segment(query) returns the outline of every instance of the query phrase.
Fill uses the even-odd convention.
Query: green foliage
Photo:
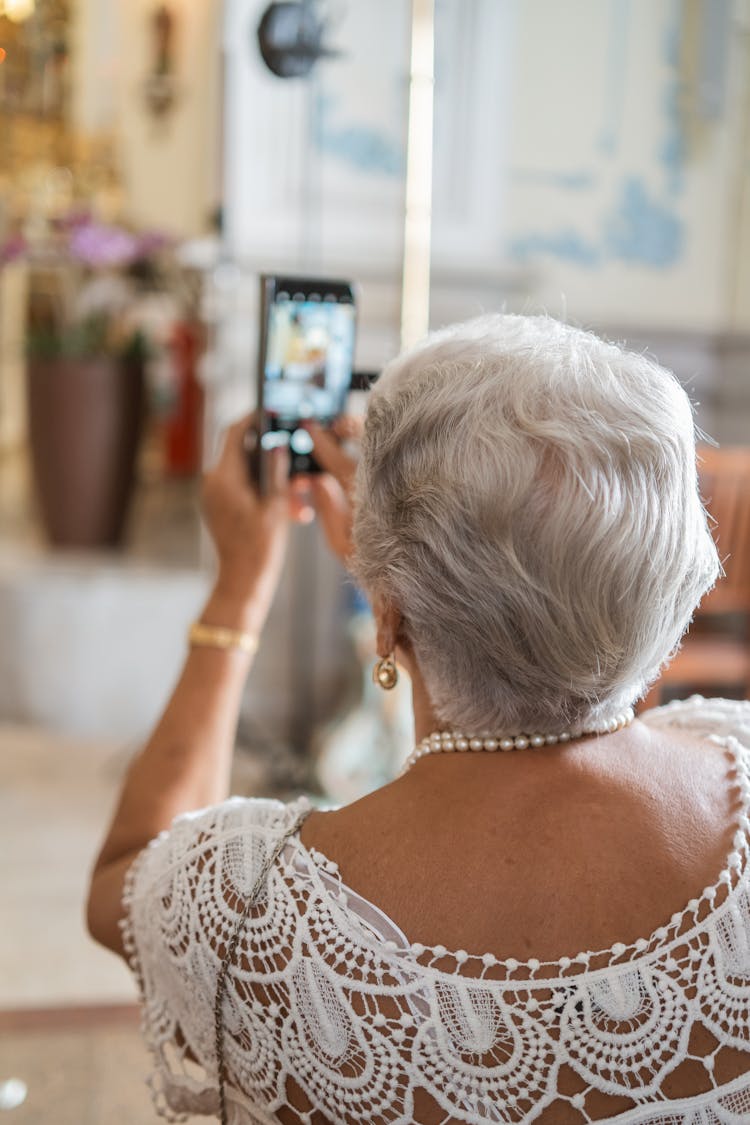
[[[80,321],[57,326],[49,322],[30,326],[26,340],[28,357],[35,359],[54,359],[58,358],[81,359],[105,355],[131,362],[143,362],[150,356],[149,347],[145,334],[139,329],[123,334],[115,330],[111,318],[105,315],[95,315]]]

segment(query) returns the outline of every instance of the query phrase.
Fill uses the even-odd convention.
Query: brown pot
[[[142,429],[145,397],[143,365],[105,355],[82,359],[30,359],[28,369],[29,428],[33,469],[43,522],[52,544],[81,547],[114,546],[120,542],[134,485],[136,456]]]

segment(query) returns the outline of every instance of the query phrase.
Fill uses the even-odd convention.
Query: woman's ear
[[[401,639],[403,620],[400,610],[390,601],[376,597],[373,602],[372,609],[376,627],[376,648],[378,656],[384,657],[393,654]]]

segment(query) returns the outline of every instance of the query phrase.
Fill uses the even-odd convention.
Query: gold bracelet
[[[250,655],[256,652],[259,644],[258,637],[250,633],[225,627],[209,625],[197,620],[190,628],[188,636],[189,644],[195,647],[213,647],[225,650],[238,649]]]

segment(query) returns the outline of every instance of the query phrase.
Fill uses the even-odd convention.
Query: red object
[[[195,476],[201,469],[203,411],[204,399],[203,389],[197,378],[197,366],[203,345],[201,328],[193,322],[183,321],[175,324],[170,345],[175,369],[177,390],[174,410],[165,425],[165,436],[166,470],[171,476]]]

